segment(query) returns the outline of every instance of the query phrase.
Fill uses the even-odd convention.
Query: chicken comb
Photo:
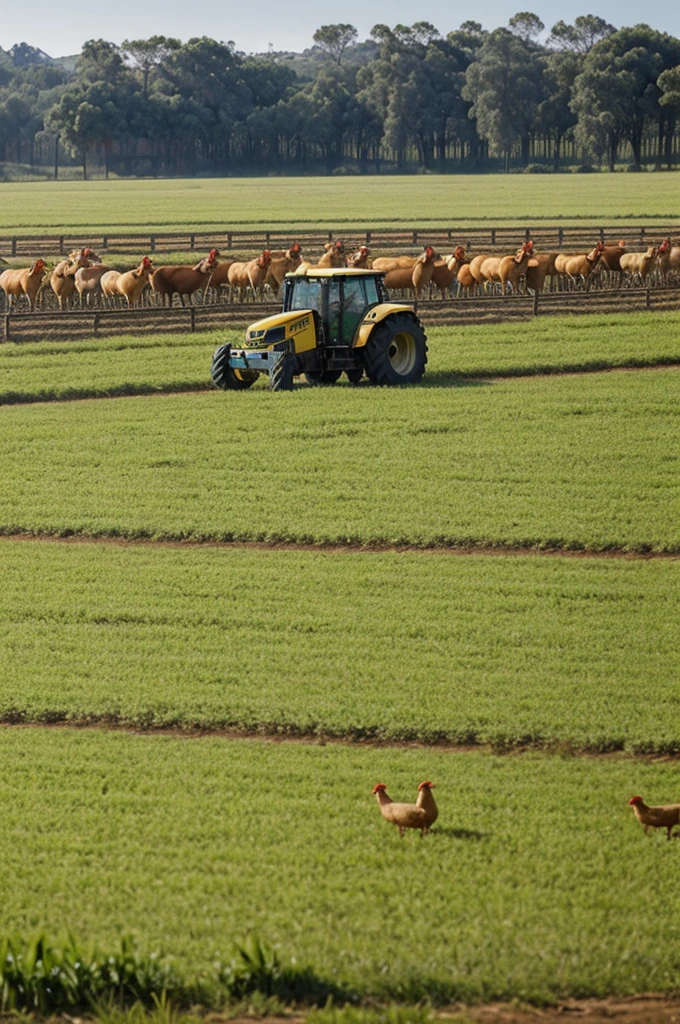
[[[635,796],[629,800],[629,805],[633,805],[639,802],[643,802],[643,798],[640,796]]]
[[[434,784],[430,781],[424,781],[419,784],[418,789],[419,791],[423,789],[424,788],[434,788]]]
[[[373,788],[372,793],[375,794],[381,791],[385,791],[387,787],[385,783],[379,783]]]

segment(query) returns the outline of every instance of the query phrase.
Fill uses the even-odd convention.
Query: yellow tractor
[[[314,384],[335,384],[344,372],[351,382],[358,383],[364,374],[376,385],[391,385],[418,382],[424,374],[427,359],[427,344],[422,325],[411,305],[389,303],[382,274],[371,270],[309,268],[286,276],[282,312],[254,323],[246,331],[244,346],[239,348],[224,344],[214,352],[210,374],[215,385],[223,390],[240,390],[250,387],[261,374],[268,373],[270,390],[291,390],[294,376],[304,374],[307,381]]]

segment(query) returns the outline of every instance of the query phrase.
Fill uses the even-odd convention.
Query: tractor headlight
[[[266,345],[274,344],[285,340],[286,334],[286,330],[285,326],[279,326],[266,331],[264,339]]]

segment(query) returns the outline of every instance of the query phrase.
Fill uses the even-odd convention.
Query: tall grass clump
[[[302,1002],[322,1004],[344,994],[318,977],[309,969],[293,963],[283,964],[278,954],[253,935],[237,946],[228,962],[216,961],[213,971],[189,978],[183,976],[168,958],[157,952],[148,954],[140,951],[131,937],[123,937],[118,948],[111,952],[87,950],[72,937],[62,946],[51,944],[43,934],[31,940],[9,937],[0,940],[0,1012],[52,1014],[69,1010],[140,1006],[150,1009],[166,1006],[184,1007],[199,1006],[216,1009],[229,1003],[245,1001],[253,997],[272,998],[286,1004]]]

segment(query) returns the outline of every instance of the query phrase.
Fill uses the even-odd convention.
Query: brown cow
[[[373,269],[373,261],[370,260],[370,248],[363,244],[348,260],[348,266],[357,269]]]
[[[555,274],[555,263],[559,254],[555,252],[550,253],[537,253],[532,255],[527,265],[526,272],[526,280],[527,290],[534,293],[543,291],[547,277],[552,278]]]
[[[469,262],[465,250],[464,246],[458,246],[452,254],[436,262],[434,268],[431,281],[431,285],[439,289],[442,300],[449,293],[454,281],[457,277],[460,270],[463,265]]]
[[[437,254],[432,246],[428,246],[412,268],[408,267],[396,268],[387,272],[385,276],[385,284],[388,289],[395,290],[413,290],[418,297],[421,291],[429,286],[437,259]]]
[[[498,272],[502,293],[505,294],[509,285],[513,292],[518,290],[519,279],[526,273],[527,265],[533,253],[533,241],[527,239],[514,256],[505,256],[499,262]]]
[[[296,271],[302,262],[301,247],[296,241],[288,250],[276,250],[271,252],[271,258],[264,284],[269,287],[274,295],[277,296],[286,274]]]
[[[6,270],[0,274],[0,286],[7,296],[8,307],[11,311],[14,301],[22,294],[26,295],[31,311],[35,308],[36,297],[39,291],[46,272],[46,262],[40,257],[30,268]]]
[[[175,293],[179,295],[181,305],[185,307],[185,296],[189,296],[189,302],[194,293],[208,285],[217,261],[218,249],[212,249],[208,256],[193,266],[185,265],[163,265],[151,272],[150,283],[153,290],[162,297],[163,306],[167,304],[172,307]]]
[[[239,301],[243,301],[248,288],[252,289],[253,295],[262,298],[264,286],[271,260],[271,250],[264,249],[259,257],[246,263],[235,263],[229,268],[228,277],[229,284],[234,292],[238,290]]]

